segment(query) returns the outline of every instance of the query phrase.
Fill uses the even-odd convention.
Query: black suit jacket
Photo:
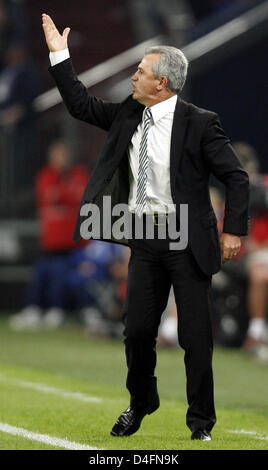
[[[224,226],[222,231],[242,236],[248,234],[248,212],[249,190],[248,176],[243,168],[222,128],[217,114],[197,107],[184,101],[179,96],[175,110],[172,130],[170,160],[170,177],[172,198],[177,207],[181,204],[188,204],[189,228],[189,245],[199,266],[205,274],[210,275],[221,269],[221,254],[216,217],[212,208],[209,193],[209,183],[211,172],[225,185],[226,192]],[[143,106],[130,96],[121,103],[110,103],[89,95],[83,84],[79,81],[72,65],[71,58],[49,68],[70,114],[74,117],[105,130],[108,134],[82,199],[81,206],[85,203],[93,202],[101,207],[102,195],[112,195],[112,206],[119,202],[127,204],[129,191],[127,150],[133,134],[142,118]],[[74,241],[80,241],[80,228],[83,218],[79,214],[74,233]],[[108,240],[102,234],[101,239]],[[120,241],[127,244],[127,240]]]

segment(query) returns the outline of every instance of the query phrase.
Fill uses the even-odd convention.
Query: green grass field
[[[185,374],[182,350],[158,350],[157,372],[161,406],[157,412],[145,418],[139,431],[134,436],[118,438],[110,436],[110,430],[120,413],[128,406],[129,398],[125,386],[126,369],[123,344],[118,340],[107,340],[89,336],[77,325],[67,325],[56,331],[14,332],[9,329],[6,316],[0,318],[0,450],[63,449],[60,439],[99,449],[164,450],[207,449],[249,450],[268,449],[268,365],[256,363],[238,350],[215,349],[214,358],[215,400],[218,420],[212,434],[213,440],[209,442],[190,441],[190,433],[185,423],[185,415],[187,407],[185,391]],[[41,434],[55,439],[37,442],[30,433]],[[24,434],[14,435],[16,428],[24,429]],[[12,431],[7,432],[7,424]]]

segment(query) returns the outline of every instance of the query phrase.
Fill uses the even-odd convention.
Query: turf
[[[115,420],[128,405],[129,398],[125,386],[126,369],[123,346],[121,340],[107,340],[89,336],[80,326],[69,324],[56,331],[14,332],[9,329],[6,316],[0,318],[0,422],[35,432],[66,439],[101,449],[162,450],[210,449],[243,450],[268,449],[268,418],[267,365],[256,363],[238,350],[215,348],[214,361],[215,397],[217,416],[217,423],[213,431],[213,440],[209,442],[190,441],[190,433],[185,423],[185,415],[187,407],[185,389],[185,374],[182,350],[158,350],[157,374],[162,407],[157,412],[145,418],[139,431],[134,435],[127,438],[117,438],[110,436],[109,432]],[[0,432],[0,450],[23,449],[60,449],[58,448]],[[27,382],[40,384],[71,392],[77,392],[104,399],[99,403],[82,402],[77,399],[24,387]],[[238,434],[231,432],[242,430],[256,434]]]

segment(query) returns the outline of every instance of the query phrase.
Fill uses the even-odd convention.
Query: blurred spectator
[[[65,304],[65,279],[68,268],[68,254],[78,246],[72,241],[72,236],[78,209],[82,194],[88,180],[88,172],[84,167],[72,163],[70,150],[63,141],[57,141],[50,146],[48,152],[48,164],[37,174],[36,186],[37,206],[40,223],[40,244],[44,255],[37,263],[28,290],[27,306],[20,312],[10,318],[10,324],[13,328],[38,327],[42,324],[53,327],[58,325],[63,321]],[[44,315],[43,310],[48,310]]]
[[[19,199],[22,193],[30,190],[33,180],[33,174],[32,170],[33,166],[33,153],[35,130],[35,122],[32,104],[39,91],[38,76],[35,67],[29,58],[28,53],[24,46],[18,43],[13,43],[6,48],[5,57],[5,64],[0,73],[0,140],[1,162],[1,175],[2,173],[1,186],[2,196],[8,199],[6,202],[14,205],[19,203]],[[6,191],[2,190],[4,185]]]
[[[40,244],[44,251],[49,252],[69,251],[77,246],[72,239],[73,231],[82,194],[88,180],[89,176],[87,169],[83,166],[79,165],[73,163],[70,149],[64,141],[58,140],[50,145],[48,152],[48,164],[42,169],[39,172],[36,179],[36,191],[37,205],[40,221]]]
[[[82,323],[92,332],[96,334],[109,335],[114,336],[122,333],[122,309],[126,294],[126,286],[129,255],[129,249],[121,245],[93,240],[86,247],[73,251],[69,256],[69,269],[66,279],[66,298],[68,302],[72,307],[80,310],[80,318]]]
[[[263,356],[265,349],[262,345],[268,340],[267,321],[268,295],[268,209],[266,213],[252,221],[251,237],[248,244],[247,249],[248,256],[247,265],[249,280],[248,300],[249,320],[249,326],[246,339],[244,344],[245,350],[258,356]],[[267,191],[268,194],[268,176],[266,179]],[[268,349],[265,356],[268,362]]]
[[[265,346],[268,337],[267,326],[268,296],[268,175],[261,175],[259,172],[259,164],[257,155],[254,149],[244,142],[236,142],[234,146],[244,167],[247,169],[250,178],[251,192],[251,201],[250,205],[251,215],[251,227],[249,236],[245,243],[246,263],[249,284],[248,291],[248,306],[249,322],[248,329],[244,345],[244,349],[251,354],[263,360],[268,361],[268,350]]]
[[[259,160],[255,149],[246,142],[234,142],[233,146],[250,178],[250,227],[249,236],[242,239],[242,245],[239,253],[232,263],[225,263],[221,271],[212,278],[216,292],[215,300],[216,304],[216,309],[219,315],[219,327],[216,332],[216,339],[221,345],[235,347],[244,345],[244,350],[263,360],[268,360],[268,350],[264,343],[267,338],[267,328],[266,324],[267,308],[267,266],[266,262],[268,241],[268,198],[267,175],[259,174]]]
[[[0,116],[1,120],[0,123],[2,127],[11,126],[18,124],[27,118],[29,114],[32,114],[32,102],[37,94],[38,90],[36,79],[37,77],[35,69],[29,58],[28,53],[24,46],[18,43],[14,43],[9,45],[5,53],[5,66],[0,75]]]

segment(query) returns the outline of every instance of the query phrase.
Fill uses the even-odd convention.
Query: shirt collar
[[[168,99],[156,104],[150,108],[151,110],[152,115],[154,123],[155,123],[169,113],[172,112],[174,113],[177,101],[178,96],[177,95],[173,95],[172,97]]]

